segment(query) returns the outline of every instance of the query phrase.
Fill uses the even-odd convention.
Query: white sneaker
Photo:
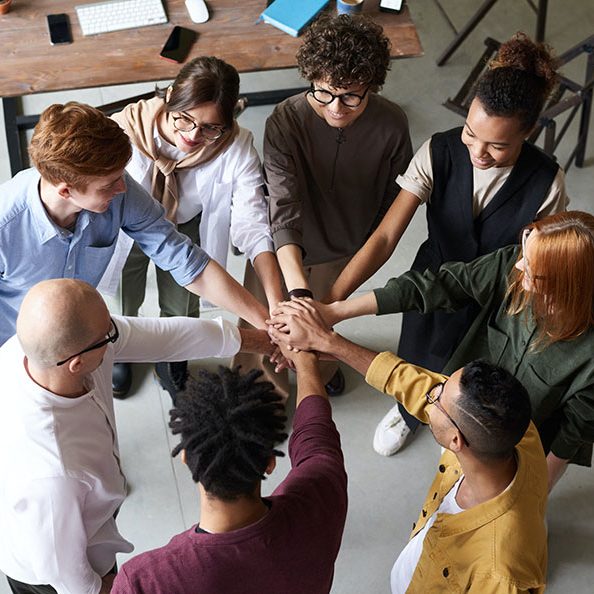
[[[376,452],[383,456],[391,456],[398,452],[404,444],[411,431],[404,420],[396,404],[384,417],[380,422],[376,428],[373,441],[373,447]]]

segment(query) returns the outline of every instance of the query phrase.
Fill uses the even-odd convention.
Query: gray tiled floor
[[[439,452],[428,431],[423,432],[394,458],[385,459],[372,452],[371,439],[375,425],[393,402],[366,386],[360,377],[350,370],[346,372],[348,389],[344,397],[333,400],[334,415],[342,437],[349,477],[350,508],[341,552],[338,559],[333,592],[343,594],[379,593],[389,591],[388,576],[394,559],[405,542],[431,478]],[[173,442],[167,431],[168,396],[155,384],[150,367],[140,367],[136,376],[134,396],[116,404],[122,456],[132,489],[118,519],[123,534],[135,543],[137,553],[163,544],[174,534],[198,521],[198,498],[186,469],[168,455]],[[431,0],[409,0],[425,51],[425,57],[394,62],[384,94],[402,105],[409,117],[415,148],[432,133],[461,123],[461,119],[441,106],[443,99],[454,94],[483,48],[483,40],[487,35],[503,40],[520,28],[532,33],[535,19],[527,3],[520,0],[501,0],[445,67],[437,68],[434,61],[453,35]],[[549,593],[592,593],[594,580],[594,474],[588,469],[571,467],[554,493],[549,504],[550,558]],[[591,0],[550,1],[547,39],[560,53],[594,31],[594,11]],[[378,350],[395,348],[400,324],[399,315],[388,320],[364,319],[341,324],[340,330],[353,339]],[[28,97],[24,101],[27,112],[35,112],[54,102],[62,102],[71,98],[99,104],[148,90],[152,85],[132,86]],[[425,231],[424,213],[418,213],[389,263],[362,288],[368,289],[407,269]],[[591,133],[585,169],[570,169],[567,181],[573,207],[590,211],[594,178],[594,137]],[[241,76],[244,91],[301,84],[294,69],[271,74],[258,73]],[[241,124],[253,130],[260,150],[264,121],[271,107],[249,108],[241,117]],[[441,0],[459,27],[479,3],[471,0]],[[264,486],[265,494],[271,491],[287,472],[287,459],[281,459],[272,478]],[[0,182],[9,178],[4,142],[0,142]],[[155,290],[152,282],[144,315],[156,314]],[[564,71],[578,80],[583,78],[584,60]],[[241,278],[242,260],[231,255],[230,270],[237,278]],[[564,163],[567,147],[560,147],[560,161]],[[9,592],[0,581],[0,594]],[[212,366],[218,363],[211,359],[203,364]],[[216,310],[205,315],[220,315]]]

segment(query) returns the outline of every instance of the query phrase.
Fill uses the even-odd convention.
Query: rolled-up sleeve
[[[166,219],[162,205],[155,200],[127,173],[125,176],[127,191],[122,204],[122,230],[138,243],[143,252],[162,269],[170,272],[177,283],[182,286],[192,283],[195,279],[205,268],[211,259],[203,250],[177,231],[176,226]]]
[[[264,142],[264,169],[269,199],[269,215],[273,241],[276,249],[288,244],[298,244],[303,250],[302,207],[295,161],[285,141],[284,136],[286,132],[279,115],[276,111],[268,119],[266,123]]]
[[[554,455],[562,459],[573,459],[582,447],[589,446],[594,443],[594,384],[570,396],[563,408],[563,417],[558,432],[551,444],[551,450]]]

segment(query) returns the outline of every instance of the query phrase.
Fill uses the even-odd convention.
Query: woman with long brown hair
[[[594,215],[578,211],[570,211],[549,216],[528,225],[521,233],[521,245],[505,247],[468,263],[448,262],[437,271],[411,271],[389,281],[385,287],[354,299],[318,306],[326,322],[331,325],[345,319],[367,314],[385,314],[409,311],[425,313],[442,310],[455,311],[470,304],[478,305],[479,314],[444,368],[446,375],[472,360],[484,358],[508,370],[524,384],[531,398],[533,419],[539,430],[547,456],[550,488],[558,480],[569,462],[590,466],[594,433]]]

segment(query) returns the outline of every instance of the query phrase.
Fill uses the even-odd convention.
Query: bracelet
[[[290,298],[296,297],[294,298],[308,297],[313,299],[313,294],[311,290],[303,288],[297,288],[288,292],[289,299]]]

